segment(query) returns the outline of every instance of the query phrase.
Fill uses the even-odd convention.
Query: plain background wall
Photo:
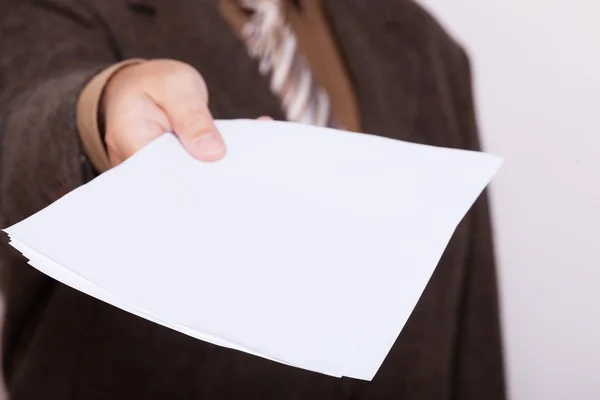
[[[420,0],[466,47],[475,68],[475,89],[481,133],[487,150],[505,158],[505,164],[492,185],[496,240],[500,270],[504,331],[510,392],[512,400],[600,400],[600,0]]]

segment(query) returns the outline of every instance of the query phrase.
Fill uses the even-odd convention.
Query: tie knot
[[[282,0],[238,0],[240,6],[254,13],[254,16],[259,16],[266,19],[270,20],[283,19],[283,9]]]
[[[242,34],[246,39],[250,53],[254,57],[265,59],[271,59],[274,53],[280,48],[285,36],[286,26],[281,0],[239,0],[241,6],[253,12],[253,15],[243,29]],[[264,63],[262,68],[269,68]]]

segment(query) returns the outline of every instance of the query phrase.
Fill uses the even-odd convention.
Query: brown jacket
[[[7,306],[3,346],[3,369],[13,400],[46,399],[318,399],[502,400],[505,396],[495,270],[486,197],[482,196],[460,225],[416,309],[372,383],[330,378],[204,343],[136,317],[55,282],[26,265],[26,260],[1,240],[0,263]],[[278,103],[241,44],[218,12],[217,0],[36,0],[0,0],[0,226],[5,227],[35,212],[95,175],[82,153],[77,133],[75,111],[78,94],[95,74],[118,61],[129,58],[174,58],[190,63],[202,71],[211,92],[211,109],[215,118],[253,118],[263,114],[283,119]],[[479,149],[472,99],[469,64],[464,52],[427,13],[409,0],[326,0],[322,2],[352,80],[364,131],[383,136],[441,146]]]

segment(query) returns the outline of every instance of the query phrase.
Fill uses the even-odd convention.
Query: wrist
[[[99,173],[108,170],[111,166],[104,142],[104,101],[105,103],[104,94],[108,84],[112,77],[122,69],[137,64],[141,63],[145,60],[137,59],[130,59],[111,66],[107,68],[98,74],[88,83],[79,96],[77,107],[77,126],[83,148],[88,158],[94,167]]]
[[[135,67],[144,62],[144,60],[138,59],[131,59],[113,66],[114,68],[108,76],[107,76],[102,89],[100,92],[98,102],[97,115],[96,115],[99,133],[106,150],[105,137],[105,127],[106,107],[109,97],[109,93],[111,92],[111,88],[118,80],[119,76],[122,76],[124,71]]]

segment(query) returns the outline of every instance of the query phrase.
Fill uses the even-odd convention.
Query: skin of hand
[[[191,66],[182,62],[164,59],[148,61],[125,67],[112,76],[106,86],[101,100],[100,111],[104,118],[105,141],[112,166],[118,165],[164,132],[174,132],[186,150],[198,160],[210,162],[220,160],[226,154],[226,146],[216,127],[208,106],[209,95],[205,81],[199,72]],[[271,119],[266,116],[259,119]]]

